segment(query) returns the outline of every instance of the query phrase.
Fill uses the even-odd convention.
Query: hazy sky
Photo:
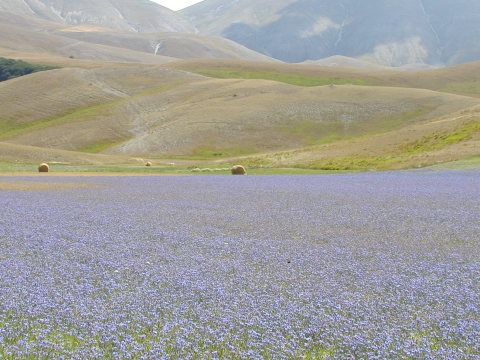
[[[161,5],[176,11],[184,8],[199,2],[204,1],[202,0],[150,0],[157,3]]]

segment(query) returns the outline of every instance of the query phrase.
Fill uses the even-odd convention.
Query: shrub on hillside
[[[8,59],[4,58],[0,58],[0,82],[12,79],[18,77],[30,74],[34,72],[49,70],[57,68],[52,66],[45,66],[33,64],[28,63],[21,60]]]

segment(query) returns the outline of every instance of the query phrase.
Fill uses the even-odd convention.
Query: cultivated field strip
[[[67,178],[4,177],[1,181],[22,184],[18,190],[5,186],[0,195],[0,268],[0,357],[7,359],[26,358],[157,358],[161,359],[226,358],[234,359],[351,358],[477,359],[480,355],[480,282],[480,220],[480,171],[416,171],[314,176],[97,177]],[[55,190],[34,186],[37,182],[58,185]]]

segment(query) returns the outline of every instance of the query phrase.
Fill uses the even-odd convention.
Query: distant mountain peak
[[[189,19],[182,15],[158,4],[147,0],[77,0],[73,1],[63,0],[3,0],[0,4],[0,10],[23,16],[36,16],[51,21],[75,25],[85,24],[142,33],[169,32],[178,32],[191,33],[195,32],[195,27]]]
[[[241,53],[259,59],[266,56],[282,61],[296,63],[319,60],[336,56],[344,56],[371,64],[392,67],[422,68],[439,67],[480,60],[480,1],[475,0],[342,0],[204,0],[183,10],[176,12],[148,0],[0,0],[0,12],[17,16],[28,19],[46,20],[55,24],[107,28],[130,33],[153,34],[164,33],[195,34],[225,38],[262,55],[245,52],[243,48],[230,56],[236,57]],[[182,57],[211,56],[207,46],[202,48],[197,41],[186,41],[172,38],[169,43],[175,57],[180,53]],[[147,41],[153,43],[152,54],[166,54],[160,40],[155,36]],[[112,44],[112,35],[109,39],[96,42]],[[217,51],[213,57],[224,56],[222,51]],[[118,48],[125,45],[114,43]]]
[[[222,36],[237,42],[256,51],[286,62],[301,62],[309,60],[317,60],[337,55],[341,55],[359,59],[380,65],[398,67],[410,64],[422,64],[436,66],[441,66],[471,61],[480,59],[480,40],[477,35],[480,31],[480,2],[476,0],[405,0],[401,1],[381,0],[345,0],[341,1],[321,0],[205,0],[180,12],[191,19],[202,34]]]

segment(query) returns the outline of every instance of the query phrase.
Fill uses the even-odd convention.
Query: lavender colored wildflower
[[[71,183],[90,186],[68,187],[42,191],[0,191],[0,359],[37,358],[214,359],[369,358],[478,359],[480,355],[480,170],[462,171],[416,171],[314,176],[269,176],[127,177],[37,178],[3,177],[3,181]]]

